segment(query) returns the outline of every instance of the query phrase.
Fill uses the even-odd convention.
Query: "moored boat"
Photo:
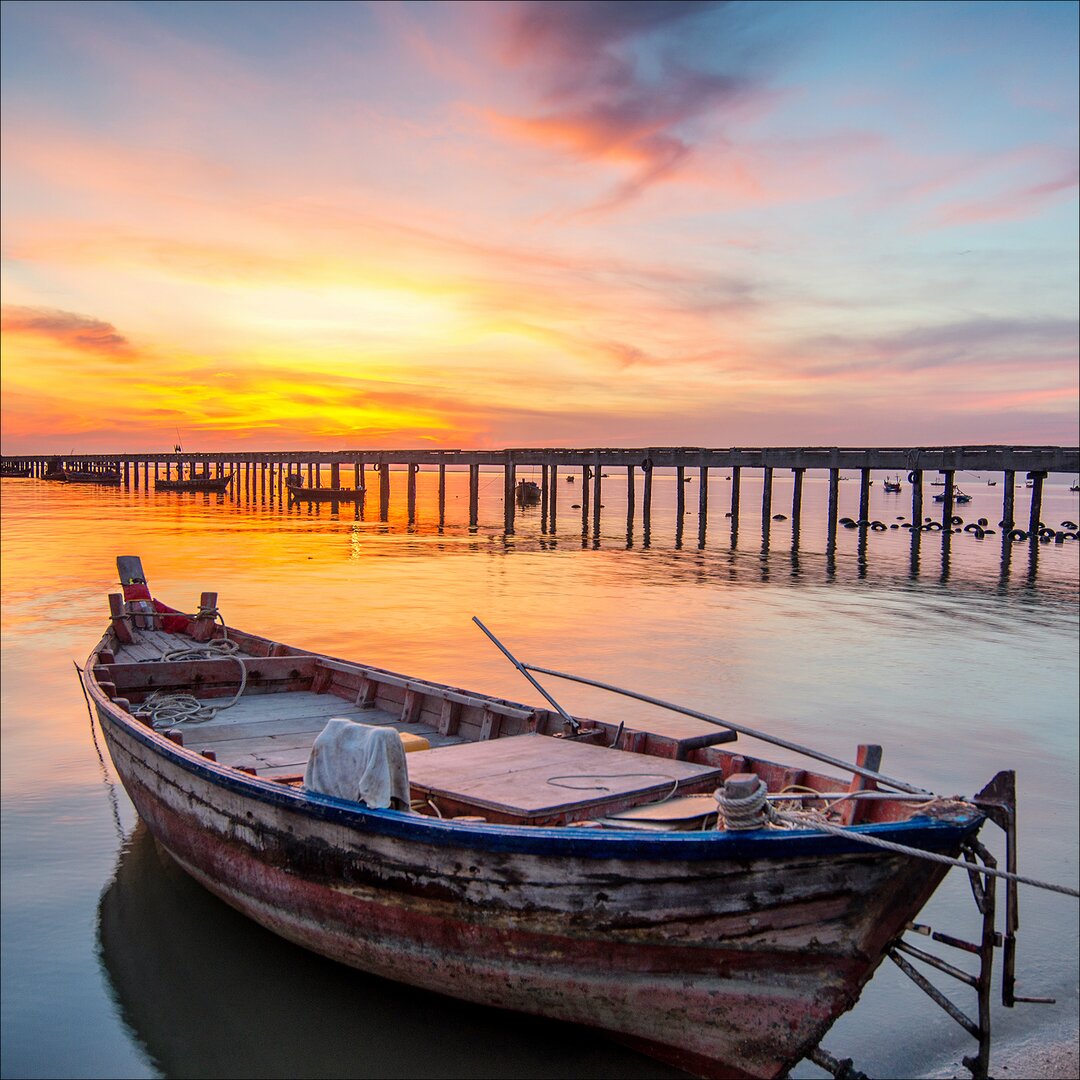
[[[809,755],[853,774],[851,780],[768,761],[727,747],[742,732],[805,754],[806,748],[692,711],[633,726],[572,717],[559,707],[539,708],[304,650],[221,623],[214,594],[204,593],[198,613],[187,615],[153,598],[138,558],[117,559],[123,593],[110,598],[112,621],[90,657],[82,678],[120,777],[149,830],[187,872],[226,902],[289,940],[362,970],[468,1000],[588,1025],[701,1076],[779,1077],[815,1048],[836,1017],[853,1006],[866,982],[948,871],[950,857],[975,858],[977,833],[990,809],[979,800],[946,800],[882,774],[873,751],[852,766],[811,750]],[[327,761],[355,781],[357,759],[324,738],[342,730],[382,747],[392,765],[370,794],[344,794],[325,779]]]
[[[317,502],[362,502],[365,495],[365,488],[361,486],[356,488],[324,487],[308,487],[303,485],[302,477],[292,474],[285,479],[285,486],[291,499],[298,501]]]
[[[0,468],[0,478],[28,478],[32,476],[32,471],[28,468],[22,468],[15,466],[4,466]]]
[[[117,486],[121,483],[121,475],[119,470],[114,468],[92,469],[70,469],[64,468],[62,472],[62,479],[69,483],[86,483]]]
[[[951,496],[954,503],[961,504],[970,502],[972,497],[959,489],[960,488],[953,487]],[[944,503],[949,496],[946,492],[933,495],[934,502]]]
[[[223,493],[227,491],[233,479],[233,473],[220,477],[198,476],[186,479],[171,480],[167,479],[155,479],[155,489],[166,492],[198,492]]]
[[[895,478],[886,478],[884,482],[884,491],[887,493],[899,493],[902,489],[902,485],[898,474]]]
[[[520,505],[529,505],[534,504],[540,500],[541,496],[541,490],[540,485],[533,481],[527,480],[520,480],[517,484],[515,491],[516,502]]]

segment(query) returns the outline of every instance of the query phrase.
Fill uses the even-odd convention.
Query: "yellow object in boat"
[[[404,749],[406,753],[429,749],[430,745],[429,741],[421,736],[409,732],[399,731],[399,735]]]

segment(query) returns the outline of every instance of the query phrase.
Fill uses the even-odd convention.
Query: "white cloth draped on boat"
[[[304,787],[311,791],[363,803],[372,808],[408,809],[411,801],[405,752],[396,729],[356,723],[344,718],[331,718],[314,742],[305,772]]]

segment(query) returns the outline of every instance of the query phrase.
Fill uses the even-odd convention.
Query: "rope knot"
[[[773,812],[767,801],[767,785],[758,775],[749,773],[738,773],[727,778],[723,788],[717,790],[715,794],[724,826],[729,831],[747,831],[765,828],[774,817]]]

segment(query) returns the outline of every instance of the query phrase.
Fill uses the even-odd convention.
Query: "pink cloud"
[[[1061,174],[1038,183],[1015,187],[988,198],[961,203],[943,209],[936,215],[936,223],[947,226],[978,223],[984,221],[1021,219],[1039,213],[1047,203],[1064,193],[1073,190],[1080,182],[1080,171],[1074,167]]]
[[[526,114],[488,108],[486,115],[494,129],[517,139],[560,150],[581,161],[600,161],[624,167],[632,174],[600,202],[604,208],[625,202],[678,170],[694,150],[694,125],[711,119],[758,90],[746,76],[695,69],[681,59],[676,43],[662,38],[665,32],[722,5],[668,2],[664,3],[605,4],[545,2],[520,5],[512,10],[505,34],[507,61],[538,85],[538,108]]]
[[[110,354],[117,357],[127,357],[131,350],[130,344],[110,323],[91,317],[55,309],[15,306],[4,306],[0,315],[0,329],[6,333],[38,335],[75,349]]]

